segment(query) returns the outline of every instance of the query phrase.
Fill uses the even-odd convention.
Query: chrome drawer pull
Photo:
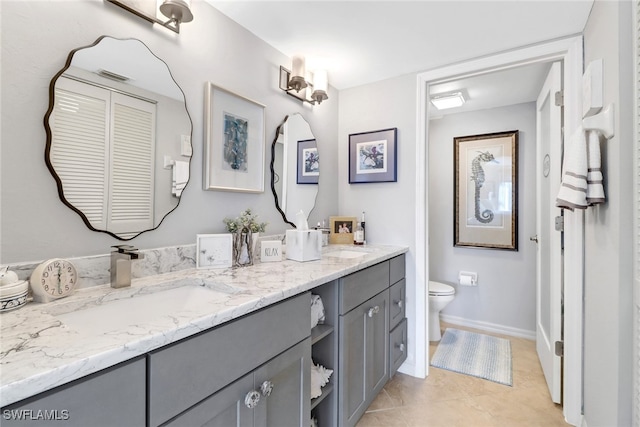
[[[260,393],[255,390],[251,390],[253,391],[248,392],[245,398],[245,404],[247,408],[251,409],[255,408],[258,404],[260,400]]]
[[[374,306],[376,307],[371,307],[368,311],[368,317],[373,317],[373,315],[378,313],[380,308],[378,307],[380,306]]]
[[[274,384],[270,381],[264,381],[261,386],[261,391],[263,396],[268,397],[272,393],[274,386]]]
[[[393,302],[400,308],[404,307],[403,306],[403,300],[397,300]]]
[[[401,344],[396,344],[396,346],[400,351],[400,352],[404,353],[405,349],[405,344],[403,343],[399,343]]]

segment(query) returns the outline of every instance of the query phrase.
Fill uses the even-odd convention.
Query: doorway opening
[[[564,133],[569,136],[579,124],[581,115],[582,37],[572,37],[461,63],[418,74],[418,130],[417,170],[424,170],[424,176],[419,177],[416,195],[418,202],[416,215],[417,221],[423,225],[425,232],[418,235],[416,245],[418,249],[417,254],[424,252],[424,257],[416,256],[416,277],[432,278],[429,268],[429,244],[431,237],[429,233],[429,167],[423,167],[429,164],[430,122],[432,107],[429,101],[429,95],[433,87],[479,76],[488,76],[492,73],[510,71],[530,65],[559,62],[563,63],[562,76],[564,83]],[[569,216],[565,221],[565,257],[567,267],[563,273],[565,289],[564,306],[564,368],[562,376],[564,387],[563,412],[568,423],[575,425],[580,423],[582,400],[582,351],[581,347],[582,325],[582,270],[583,262],[581,249],[583,240],[580,216]],[[521,233],[521,244],[529,237]],[[428,301],[424,301],[425,313],[428,308]],[[428,322],[428,315],[424,314],[425,323]],[[426,324],[425,330],[430,330]]]

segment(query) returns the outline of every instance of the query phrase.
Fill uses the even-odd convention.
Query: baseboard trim
[[[456,316],[448,315],[441,313],[441,320],[447,323],[478,329],[489,332],[497,333],[510,336],[528,339],[536,341],[536,332],[487,322],[467,319]]]

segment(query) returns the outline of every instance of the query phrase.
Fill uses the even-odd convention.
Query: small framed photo
[[[354,233],[356,226],[357,217],[348,217],[330,216],[330,230],[329,243],[334,244],[352,244],[354,240]]]
[[[500,249],[518,251],[518,217],[517,213],[518,199],[518,130],[459,137],[454,137],[454,247],[460,247]]]
[[[315,138],[308,140],[304,140],[298,141],[297,152],[297,184],[318,184],[319,178],[319,158],[317,146]]]
[[[196,257],[196,268],[227,268],[232,266],[232,233],[224,234],[197,234]]]
[[[204,189],[257,193],[264,192],[265,115],[265,106],[259,103],[231,92],[207,81],[205,95],[205,152]]]
[[[359,133],[349,135],[349,183],[397,182],[397,177],[396,167],[397,165],[397,128],[391,128],[376,131]]]

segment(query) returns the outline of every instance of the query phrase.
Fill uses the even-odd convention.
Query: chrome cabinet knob
[[[368,317],[373,317],[373,315],[378,313],[380,309],[379,306],[374,306],[376,307],[371,307],[368,311]]]
[[[393,302],[400,308],[404,307],[403,306],[403,300],[397,300]]]
[[[400,352],[404,353],[405,349],[405,344],[403,343],[399,343],[401,344],[396,344],[396,346],[400,351]]]
[[[261,391],[263,396],[268,397],[272,393],[274,386],[274,384],[270,381],[264,381],[261,385]]]
[[[258,404],[261,396],[259,392],[255,390],[251,390],[253,391],[248,392],[246,396],[245,397],[245,406],[250,409],[251,409],[255,408]]]

